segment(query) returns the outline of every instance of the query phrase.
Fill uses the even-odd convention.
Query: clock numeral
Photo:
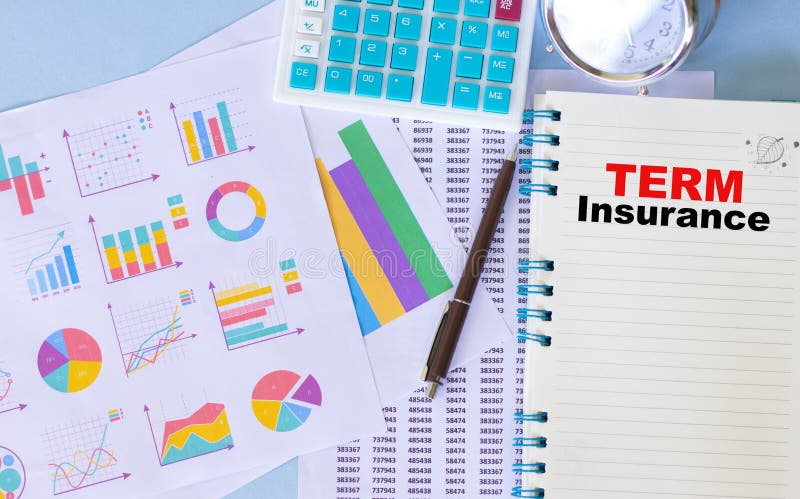
[[[675,2],[675,0],[665,0],[663,5],[662,8],[663,9],[669,12],[673,11],[672,10],[672,8]]]
[[[672,24],[667,21],[664,21],[662,26],[664,26],[659,30],[658,34],[665,37],[670,34],[672,28]]]
[[[643,43],[643,44],[648,52],[652,52],[654,49],[654,47],[655,39],[651,39],[647,41]]]
[[[626,49],[624,55],[624,59],[629,59],[633,58],[635,54],[634,49],[637,47],[634,45],[629,45]]]

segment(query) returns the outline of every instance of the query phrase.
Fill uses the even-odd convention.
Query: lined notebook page
[[[552,310],[552,323],[529,320],[529,331],[552,335],[549,349],[530,342],[525,412],[547,411],[547,424],[526,423],[527,434],[547,436],[547,448],[526,451],[526,460],[546,463],[545,474],[525,473],[524,485],[545,488],[547,499],[676,498],[732,498],[765,499],[798,497],[797,387],[798,277],[798,177],[800,166],[800,106],[794,104],[697,101],[559,93],[548,93],[535,107],[562,110],[562,122],[539,122],[536,131],[560,135],[560,147],[536,147],[536,155],[560,160],[559,172],[548,172],[538,181],[558,185],[558,196],[535,195],[533,256],[555,260],[555,271],[532,274],[529,282],[554,284],[554,297],[531,297],[528,307]],[[680,227],[692,222],[686,209],[697,210],[718,209],[724,220],[721,228]],[[698,200],[689,199],[691,182],[673,194],[674,167],[699,170]],[[592,222],[592,204],[631,205],[634,223],[614,211],[608,224],[601,207]],[[640,225],[635,218],[637,206],[658,207],[658,225]],[[614,171],[607,171],[607,163],[636,165],[636,172],[624,175],[624,197]],[[747,225],[747,216],[757,211],[768,214],[768,228],[758,232]],[[708,181],[720,188],[737,175],[741,170],[741,202],[735,202],[736,188],[705,190]],[[666,166],[668,170],[649,170],[649,179],[642,180],[642,165]],[[745,221],[744,229],[725,228],[724,215],[732,211],[731,226]],[[586,197],[587,222],[579,221],[582,195]],[[674,207],[664,223],[661,207]],[[666,193],[666,199],[647,197],[657,191]],[[763,217],[756,215],[755,228],[764,227]],[[693,174],[686,169],[678,180],[691,179]]]

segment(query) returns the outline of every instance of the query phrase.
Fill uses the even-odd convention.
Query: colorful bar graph
[[[128,277],[150,272],[174,265],[165,230],[162,221],[157,221],[149,224],[137,226],[132,229],[121,230],[116,234],[109,234],[101,237],[102,244],[112,282]],[[67,266],[71,276],[74,269],[74,262],[70,249],[65,247],[65,255]],[[122,251],[122,259],[119,255]]]
[[[171,253],[168,244],[165,230],[161,221],[157,221],[150,224],[153,235],[160,264],[163,267],[168,266],[173,264]]]
[[[54,259],[60,282],[61,287],[66,287],[70,285],[67,275],[66,269],[64,263],[63,257],[60,255],[56,255]]]
[[[451,288],[452,284],[435,252],[363,122],[358,121],[339,131],[339,136],[351,159],[328,171],[321,159],[317,159],[317,166],[343,261],[345,271],[359,318],[362,334],[366,335]]]
[[[206,160],[213,157],[211,146],[202,111],[195,111],[193,114],[194,121],[198,134],[203,155]]]
[[[118,280],[124,277],[121,261],[115,239],[113,235],[106,235],[102,237],[103,246],[112,280]]]
[[[128,275],[132,276],[141,273],[141,269],[138,256],[134,247],[133,241],[130,230],[125,230],[118,233],[119,240],[123,255]]]
[[[191,120],[186,120],[181,123],[189,150],[189,152],[192,162],[196,162],[201,160],[200,152],[196,136]]]
[[[216,104],[218,112],[224,133],[229,152],[233,152],[238,150],[237,144],[232,125],[226,102],[222,101]]]
[[[212,139],[214,146],[215,152],[218,156],[226,153],[225,148],[222,137],[222,133],[220,127],[218,119],[215,117],[209,119],[208,122],[211,133]]]
[[[155,256],[152,248],[146,226],[139,226],[134,228],[134,232],[144,268],[146,272],[154,270],[157,268],[155,260]]]
[[[10,170],[11,170],[12,182],[18,201],[20,209],[22,215],[28,215],[33,213],[33,209],[31,197],[24,172],[23,173],[22,163],[19,156],[15,156],[8,159]]]
[[[13,188],[20,208],[21,216],[33,214],[33,200],[45,198],[44,186],[37,162],[25,163],[24,167],[20,156],[7,157],[0,145],[0,192],[8,191]]]
[[[70,279],[73,285],[79,284],[80,282],[79,276],[77,270],[73,253],[71,245],[66,245],[63,247],[64,257],[67,263],[67,267],[70,277]]]
[[[45,196],[44,189],[40,173],[36,162],[25,163],[25,170],[27,174],[33,199],[40,199]]]
[[[227,345],[229,349],[240,348],[249,344],[265,341],[271,335],[288,330],[288,326],[273,295],[273,289],[270,285],[257,282],[250,282],[219,291],[214,290],[214,298],[218,311],[219,319]]]

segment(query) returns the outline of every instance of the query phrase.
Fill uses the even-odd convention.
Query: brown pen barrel
[[[464,323],[473,297],[499,222],[513,179],[516,168],[516,160],[506,160],[501,167],[471,247],[463,273],[456,290],[454,299],[450,304],[447,317],[436,339],[425,380],[437,382],[448,372],[451,360]]]

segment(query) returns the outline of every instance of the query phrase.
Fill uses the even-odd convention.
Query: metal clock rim
[[[683,38],[678,48],[669,59],[660,63],[648,71],[625,74],[607,72],[594,67],[582,61],[566,44],[555,27],[555,22],[553,5],[556,0],[541,0],[541,17],[548,35],[554,46],[565,60],[574,68],[585,73],[591,77],[607,84],[622,86],[634,86],[652,83],[666,76],[680,66],[690,54],[696,40],[701,39],[703,34],[698,33],[698,19],[697,0],[680,0],[685,7],[684,26]]]

